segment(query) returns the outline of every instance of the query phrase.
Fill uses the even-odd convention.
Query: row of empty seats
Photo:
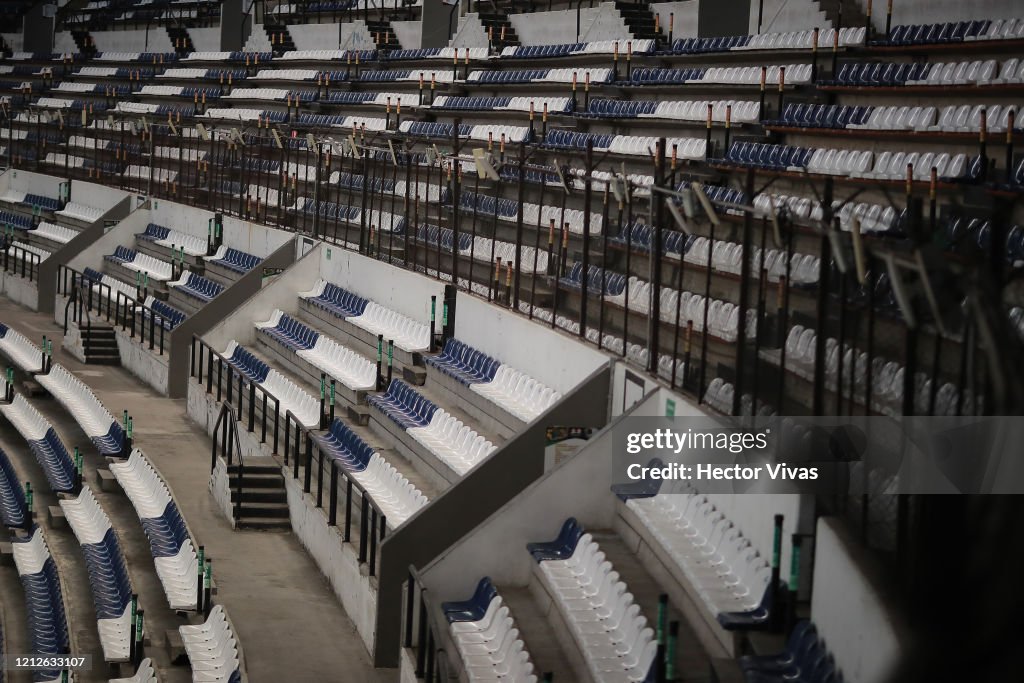
[[[208,249],[207,240],[196,237],[190,234],[175,230],[155,224],[149,223],[143,233],[136,234],[136,238],[176,250],[183,250],[185,254],[192,256],[206,256]]]
[[[54,429],[38,410],[27,401],[22,395],[18,394],[10,404],[0,405],[0,411],[26,441],[43,471],[53,492],[73,492],[77,485],[77,474],[75,464],[71,456]]]
[[[466,386],[524,422],[530,422],[559,399],[561,395],[530,376],[479,351],[454,338],[450,338],[446,342],[441,354],[427,357],[425,363]]]
[[[158,282],[165,282],[171,279],[173,270],[172,264],[123,246],[117,246],[114,253],[104,256],[105,260],[121,265],[130,270],[134,271]]]
[[[384,516],[388,527],[394,529],[429,502],[423,494],[376,451],[339,419],[334,419],[326,434],[318,439],[322,450],[339,463],[349,477],[355,480]]]
[[[20,528],[26,526],[27,514],[27,509],[24,491],[12,464],[4,451],[0,448],[0,519],[4,526],[11,528]]]
[[[311,291],[299,294],[300,298],[335,315],[375,336],[379,334],[383,335],[385,340],[393,340],[396,346],[408,352],[424,351],[429,345],[429,326],[414,321],[407,317],[374,302],[358,297],[339,287],[320,279]]]
[[[754,612],[765,607],[764,603],[770,593],[771,565],[739,527],[708,497],[694,492],[686,482],[663,483],[655,495],[628,498],[625,503],[656,542],[675,564],[675,571],[684,577],[690,588],[690,594],[700,599],[708,610],[725,626],[740,615],[754,616]]]
[[[47,374],[36,375],[36,379],[51,395],[55,397],[79,425],[102,455],[120,455],[125,449],[125,434],[121,426],[87,385],[62,366],[55,363]]]
[[[316,428],[320,425],[321,415],[319,402],[311,395],[282,374],[263,363],[235,341],[231,340],[222,355],[229,364],[252,382],[263,387],[267,392],[279,400],[279,418],[284,419],[286,412],[290,411],[301,424],[309,428]]]
[[[351,390],[371,390],[376,387],[377,369],[373,363],[364,357],[324,335],[319,333],[277,308],[268,321],[255,324],[258,332],[275,340],[318,369],[339,380]]]
[[[109,662],[121,662],[129,659],[131,641],[135,630],[132,621],[132,589],[123,553],[109,519],[94,497],[90,488],[85,485],[77,498],[61,498],[60,506],[81,547],[89,577],[97,619],[99,637],[105,660]]]
[[[60,577],[41,529],[35,526],[28,537],[13,536],[11,547],[14,560],[24,591],[31,654],[42,657],[69,653],[70,641]],[[33,672],[34,683],[56,683],[61,680],[61,670],[50,669]]]
[[[222,605],[215,605],[206,621],[198,625],[182,625],[178,630],[193,672],[193,681],[207,683],[241,683],[241,677],[238,640]]]
[[[369,404],[412,437],[460,475],[465,473],[496,448],[491,442],[423,396],[402,380],[396,378],[392,380],[385,393],[368,397]]]
[[[831,390],[836,391],[840,371],[846,386],[842,391],[848,395],[851,381],[856,392],[855,400],[864,401],[869,369],[867,352],[848,342],[841,349],[837,339],[828,336],[825,341],[825,385]],[[962,397],[954,384],[948,381],[934,387],[936,380],[919,371],[914,378],[914,404],[916,413],[951,416],[972,413],[974,403],[968,391]],[[892,414],[898,413],[902,403],[905,389],[905,369],[904,364],[875,355],[871,360],[870,369],[872,394],[871,399],[873,409]],[[817,331],[795,324],[788,333],[785,341],[787,369],[809,381],[814,377],[815,359],[817,355]],[[931,405],[934,390],[934,406]]]
[[[156,570],[171,609],[178,610],[192,610],[196,608],[200,579],[197,553],[181,514],[166,484],[139,449],[135,449],[127,460],[111,463],[108,467],[130,500],[140,520],[149,542]]]
[[[590,534],[586,533],[575,519],[569,519],[564,524],[558,537],[550,542],[528,544],[528,549],[539,568],[539,576],[584,660],[593,680],[602,683],[627,683],[645,681],[653,668],[658,643],[628,588]]]
[[[512,615],[488,577],[480,580],[474,593],[469,600],[442,603],[441,607],[446,619],[450,635],[455,644],[467,678],[471,681],[511,681],[517,683],[536,683],[537,677],[533,672],[533,664],[517,629]]]
[[[177,280],[170,282],[169,286],[205,304],[213,300],[225,289],[223,285],[185,269]]]

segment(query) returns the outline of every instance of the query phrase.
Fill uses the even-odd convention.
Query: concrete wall
[[[233,507],[231,500],[230,481],[227,471],[226,460],[222,457],[217,457],[208,485],[210,492],[218,509],[232,527],[235,528],[236,524]]]
[[[429,324],[430,306],[430,296],[437,296],[437,318],[439,325],[445,285],[438,281],[347,250],[325,246],[320,251],[320,269],[322,278],[398,312],[420,323]]]
[[[508,17],[523,45],[538,45],[576,42],[577,32],[577,13],[575,9],[547,12],[514,14]],[[628,39],[632,37],[620,14],[615,8],[614,3],[606,2],[592,8],[586,6],[579,11],[579,42],[623,39]]]
[[[23,38],[23,47],[25,51],[44,54],[53,52],[53,38],[55,23],[55,18],[45,16],[43,11],[44,3],[32,3],[27,8],[22,22]]]
[[[698,10],[698,36],[704,37],[730,35],[745,35],[749,33],[749,17],[751,11],[751,6],[756,6],[757,0],[730,0],[728,12],[721,11],[719,4],[709,2],[700,4]]]
[[[169,395],[169,368],[170,356],[166,345],[164,354],[159,355],[157,350],[151,351],[129,336],[128,332],[115,328],[115,334],[122,366],[162,395]],[[165,345],[168,338],[165,336]]]
[[[63,54],[73,54],[80,51],[70,32],[61,31],[54,34],[54,39],[53,52]]]
[[[53,197],[59,196],[59,186],[63,181],[59,177],[22,170],[10,169],[0,175],[0,197],[9,190],[33,193]]]
[[[861,547],[850,538],[840,522],[834,518],[825,517],[818,519],[811,616],[848,683],[885,683],[903,651],[905,627],[898,618],[894,609],[902,600],[893,590],[887,590],[880,579],[880,569]]]
[[[376,49],[371,34],[363,20],[357,20],[352,22],[347,22],[316,24],[301,24],[288,26],[288,30],[297,50],[304,50]]]
[[[13,301],[34,311],[39,310],[39,291],[36,282],[0,270],[0,291]]]
[[[206,28],[192,28],[188,29],[188,33],[193,45],[194,49],[201,52],[206,51],[219,51],[221,42],[220,29],[216,27],[210,27]]]
[[[10,48],[12,51],[16,52],[23,51],[24,41],[23,33],[18,32],[16,33],[4,33],[0,34],[5,42]]]
[[[586,345],[567,335],[542,326],[504,308],[486,302],[474,296],[459,291],[456,307],[455,334],[458,339],[533,377],[560,392],[564,393],[591,375],[595,370],[608,362],[608,357],[591,346]]]
[[[91,31],[89,35],[93,38],[98,51],[105,52],[174,52],[174,47],[166,31],[163,26],[154,26],[147,29],[140,29],[121,31]]]
[[[422,21],[417,20],[413,21],[392,21],[391,26],[399,43],[403,49],[417,49],[422,47]]]
[[[892,26],[900,24],[928,23],[982,19],[1018,18],[1022,16],[1022,8],[1019,0],[975,0],[971,2],[963,2],[959,0],[894,0]],[[884,30],[886,19],[886,3],[880,0],[874,0],[872,22],[876,29]],[[867,0],[857,0],[866,12]]]
[[[651,3],[650,8],[651,12],[660,15],[660,30],[667,38],[670,24],[670,15],[674,14],[673,39],[679,38],[698,37],[698,29],[700,0],[682,0],[684,1],[671,2]]]
[[[763,8],[762,33],[796,31],[817,28],[827,28],[832,26],[816,0],[764,0]],[[749,32],[756,35],[757,31],[759,5],[757,0],[751,0]]]
[[[377,589],[358,561],[358,554],[352,544],[344,544],[339,528],[328,526],[326,509],[316,507],[313,498],[303,493],[301,479],[293,479],[291,471],[283,471],[285,482],[291,522],[293,531],[326,577],[368,650],[372,652],[375,644],[375,629],[377,606]]]
[[[293,238],[293,234],[241,219],[223,215],[224,243],[229,246],[263,258],[268,256]],[[211,212],[190,206],[163,200],[153,200],[149,221],[205,240],[208,236],[210,221],[215,215]]]
[[[253,27],[253,18],[249,10],[253,4],[248,0],[224,0],[221,4],[219,35],[219,45],[215,50],[234,51],[242,49],[250,35],[250,31]],[[261,27],[259,27],[261,36],[266,39]],[[265,50],[260,51],[270,51],[269,45]]]
[[[71,201],[94,207],[106,212],[112,209],[125,199],[134,196],[129,192],[104,185],[78,180],[71,180]]]

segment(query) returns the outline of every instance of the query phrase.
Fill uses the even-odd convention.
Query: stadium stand
[[[338,1],[248,2],[104,0],[45,6],[19,1],[0,8],[0,214],[3,302],[39,313],[0,324],[2,413],[25,441],[0,452],[0,507],[20,575],[32,654],[77,654],[78,594],[64,606],[61,553],[91,587],[100,648],[112,680],[174,680],[187,659],[194,681],[247,680],[239,636],[252,637],[262,678],[335,680],[341,658],[357,680],[600,681],[734,680],[880,683],[914,676],[896,667],[952,616],[935,614],[936,594],[954,595],[933,550],[952,537],[993,553],[981,519],[909,492],[911,458],[887,469],[848,452],[820,490],[799,481],[782,494],[751,486],[616,480],[624,435],[645,419],[710,419],[750,431],[765,424],[796,437],[787,458],[820,445],[794,418],[909,421],[1021,414],[1024,307],[1018,280],[1024,261],[1024,160],[1020,153],[1024,20],[1015,2],[764,0],[728,11],[709,2]],[[274,546],[253,528],[289,534],[288,558],[308,559],[325,575],[345,632],[285,632],[237,598],[262,580],[257,553]],[[176,453],[168,440],[133,445],[133,427],[99,400],[135,380],[169,399],[167,412],[187,416],[211,453]],[[231,527],[231,561],[252,556],[252,571],[224,573],[225,596],[215,604],[210,560],[183,516],[196,495]],[[160,644],[138,646],[137,595],[160,582]],[[62,510],[80,549],[32,504],[39,473],[47,479],[45,513]],[[146,536],[140,547],[108,495],[117,482]],[[965,680],[1010,680],[982,669],[1011,648],[991,648],[959,674]],[[299,665],[302,638],[318,646],[325,635],[340,642],[310,657],[333,668]],[[974,642],[928,654],[932,668],[974,652]],[[965,491],[1010,485],[992,466]],[[37,397],[48,393],[75,423],[63,422]],[[686,466],[697,448],[648,466]],[[944,485],[962,474],[954,463],[941,472]]]

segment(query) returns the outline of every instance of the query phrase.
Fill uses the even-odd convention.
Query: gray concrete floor
[[[396,670],[373,670],[365,646],[323,576],[293,534],[232,530],[208,492],[211,441],[186,415],[184,402],[160,396],[122,368],[83,365],[54,345],[54,359],[86,382],[115,417],[126,407],[134,417],[135,440],[169,484],[189,526],[212,560],[218,593],[214,601],[225,606],[237,630],[250,679],[253,683],[297,681],[381,682],[398,680]],[[148,544],[129,500],[121,494],[103,494],[92,488],[113,523],[126,556],[133,583],[146,610],[152,646],[162,681],[188,680],[187,667],[170,667],[160,650],[165,630],[185,622],[170,611],[152,566]],[[65,584],[73,639],[81,652],[100,654],[85,566],[70,529],[48,533]],[[0,568],[0,594],[8,653],[27,651],[23,595],[13,567]],[[52,421],[68,447],[83,446],[89,484],[96,467],[103,464],[84,434],[55,400],[38,399],[33,402]],[[20,472],[40,491],[39,503],[54,504],[42,473],[27,447],[10,425],[0,425],[0,441]],[[49,316],[29,311],[0,296],[0,320],[34,340],[62,333]],[[105,680],[103,672],[80,680]]]

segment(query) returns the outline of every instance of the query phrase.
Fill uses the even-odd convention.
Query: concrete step
[[[243,500],[240,510],[240,518],[245,519],[257,519],[288,518],[289,513],[289,509],[286,503],[264,502],[256,502]]]
[[[288,519],[252,519],[243,517],[236,525],[236,528],[257,531],[292,531],[292,522]]]
[[[243,486],[241,493],[241,498],[244,505],[250,503],[272,503],[279,504],[287,502],[286,493],[282,490],[266,487],[267,488]],[[231,493],[230,498],[232,502],[237,502],[239,498],[239,492],[232,481],[232,485],[229,487]]]

